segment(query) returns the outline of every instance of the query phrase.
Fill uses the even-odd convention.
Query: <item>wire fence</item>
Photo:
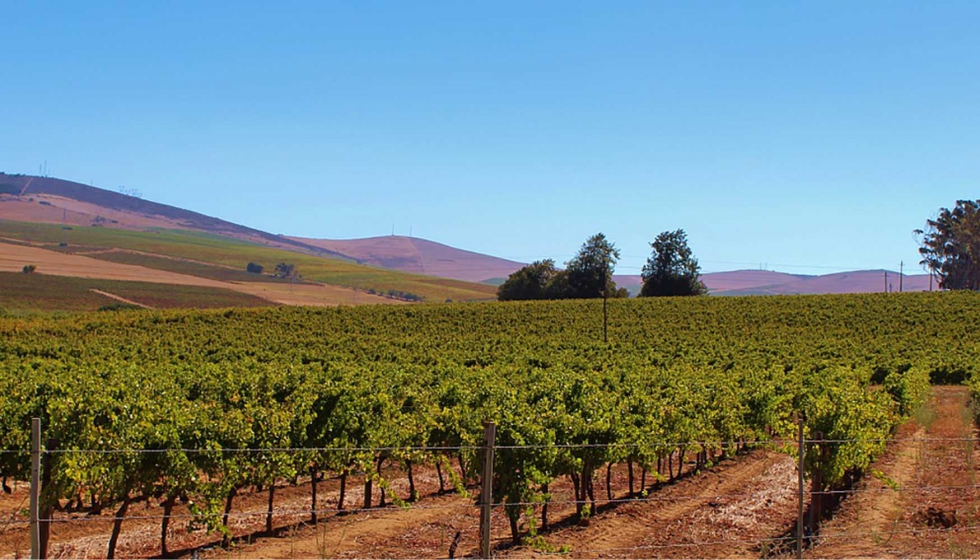
[[[196,454],[238,453],[247,454],[270,453],[366,453],[455,452],[484,450],[486,445],[472,445],[448,446],[316,447],[220,448],[167,448],[151,449],[129,448],[85,449],[41,449],[42,453],[54,455],[81,454],[160,454],[173,453]],[[638,449],[645,450],[704,447],[713,448],[728,448],[736,446],[797,446],[800,440],[787,438],[771,438],[769,439],[662,441],[595,443],[534,444],[516,445],[494,445],[495,450],[584,449]],[[979,437],[907,437],[905,438],[803,439],[805,445],[821,444],[826,445],[851,444],[855,443],[896,444],[907,442],[934,443],[965,442],[980,442]],[[27,449],[2,449],[0,454],[28,455],[32,452]]]
[[[564,523],[576,516],[569,510],[598,505],[602,508],[615,508],[625,504],[689,504],[692,508],[707,504],[716,507],[760,498],[759,491],[684,492],[668,483],[659,468],[649,471],[651,484],[627,494],[623,480],[623,465],[618,465],[619,473],[615,491],[603,498],[601,485],[595,495],[581,499],[567,484],[531,501],[492,500],[489,504],[483,502],[480,490],[471,495],[453,495],[452,491],[426,494],[418,502],[393,498],[393,509],[462,516],[472,525],[482,509],[488,508],[494,512],[494,533],[507,532],[505,523],[506,511],[518,508],[526,515],[548,508]],[[488,445],[449,446],[330,447],[131,449],[61,449],[41,450],[39,454],[54,457],[74,454],[99,455],[183,453],[188,454],[327,454],[332,453],[386,455],[405,453],[453,454],[486,452]],[[752,440],[711,440],[597,443],[546,445],[492,445],[494,451],[551,449],[567,451],[608,450],[720,449],[745,448],[796,448],[800,440],[775,438]],[[783,535],[748,538],[681,538],[674,542],[647,542],[621,547],[592,547],[594,543],[579,543],[571,548],[576,555],[639,555],[661,551],[719,547],[790,547],[800,540],[798,535]],[[295,494],[286,507],[261,510],[253,503],[247,511],[210,512],[210,518],[223,518],[223,524],[235,520],[245,523],[275,518],[280,525],[288,520],[291,526],[303,526],[309,516],[324,516],[324,523],[339,516],[369,512],[384,513],[387,509],[327,506],[337,498],[332,495],[307,507],[297,507]],[[931,493],[980,493],[980,484],[899,484],[883,480],[881,486],[865,485],[839,489],[810,489],[800,496],[792,485],[783,488],[783,500],[806,499],[808,503],[818,497],[848,498],[863,494],[893,493],[914,496],[925,496]],[[63,507],[48,518],[37,520],[51,525],[178,522],[203,523],[209,516],[188,510],[186,504],[167,515],[144,514],[124,515],[94,513],[90,511],[65,512]],[[949,528],[897,522],[886,531],[867,530],[806,534],[806,545],[852,539],[879,539],[901,534],[911,535],[973,533],[980,525],[961,524]],[[866,439],[802,439],[804,446],[878,443],[887,445],[922,444],[977,443],[976,437],[898,437]],[[26,530],[34,522],[25,515],[23,499],[19,505],[0,509],[9,513],[0,517],[0,535]],[[486,541],[497,547],[509,546],[513,538],[493,536]],[[9,449],[0,451],[4,454],[32,455],[30,450]],[[159,506],[160,497],[143,497],[148,505]],[[360,484],[374,474],[359,472]],[[294,480],[293,484],[309,484],[312,478]],[[556,545],[549,545],[537,553],[546,554]],[[601,481],[602,469],[596,469],[594,476]],[[256,490],[241,496],[255,495],[264,490]],[[687,465],[703,466],[691,459]],[[462,527],[472,533],[475,527]],[[477,485],[470,479],[469,489]],[[655,459],[647,467],[654,469]],[[418,468],[427,468],[424,460]],[[0,494],[0,506],[6,500]],[[396,474],[404,477],[403,469]],[[279,488],[291,487],[283,483]]]

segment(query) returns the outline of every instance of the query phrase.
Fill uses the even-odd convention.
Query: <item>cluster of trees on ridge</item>
[[[980,200],[958,200],[952,210],[942,207],[934,219],[927,220],[926,228],[913,232],[919,237],[921,246],[919,251],[923,258],[920,264],[938,278],[940,288],[948,290],[980,290]]]
[[[567,262],[564,270],[556,268],[554,260],[548,259],[534,262],[513,273],[498,289],[498,300],[585,299],[605,297],[624,298],[629,295],[625,288],[618,288],[612,278],[615,265],[620,257],[620,252],[601,232],[587,239],[574,258]],[[708,290],[700,280],[700,267],[687,242],[687,236],[683,229],[661,232],[651,244],[652,252],[642,270],[643,285],[639,297],[706,295]]]
[[[498,289],[498,300],[583,299],[606,297],[619,298],[628,297],[627,290],[617,287],[612,278],[615,265],[620,257],[619,250],[601,232],[587,239],[573,259],[565,263],[565,269],[558,269],[552,259],[536,261],[511,274]],[[921,266],[938,279],[940,288],[946,290],[980,290],[980,199],[974,200],[958,200],[952,209],[941,208],[935,218],[927,220],[926,228],[914,230],[920,241]],[[639,297],[703,295],[708,292],[700,277],[700,267],[688,244],[685,230],[663,231],[651,244],[652,252],[641,272],[643,282]]]

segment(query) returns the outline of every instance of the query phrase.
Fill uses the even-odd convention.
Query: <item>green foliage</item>
[[[279,262],[275,267],[274,276],[280,278],[289,278],[294,276],[295,272],[295,264],[290,264],[283,262]]]
[[[55,318],[0,318],[0,450],[28,449],[30,417],[42,418],[46,436],[62,441],[54,495],[64,499],[93,491],[108,503],[130,495],[191,497],[197,523],[221,531],[224,499],[236,489],[287,479],[313,465],[336,474],[375,473],[378,462],[448,465],[462,459],[469,478],[478,472],[484,418],[498,423],[494,489],[520,540],[521,526],[535,526],[524,504],[548,502],[547,485],[562,478],[589,481],[606,465],[628,461],[649,468],[688,451],[732,452],[736,443],[791,436],[794,412],[806,413],[805,433],[842,441],[806,458],[808,473],[821,472],[827,484],[837,484],[868,466],[893,430],[924,395],[924,381],[935,367],[975,371],[980,355],[973,333],[980,329],[980,294],[953,293],[755,298],[657,298],[608,302],[612,345],[596,343],[596,301],[528,302],[328,309],[282,308],[96,314]],[[21,480],[30,475],[27,455],[0,454],[0,473]],[[71,453],[83,449],[114,450],[115,454]],[[391,487],[382,475],[373,475],[378,486]],[[168,449],[160,453],[133,453],[142,449]],[[592,514],[591,504],[583,504],[580,515]]]
[[[610,295],[617,291],[615,283],[612,278],[615,265],[620,257],[620,253],[613,243],[609,242],[603,233],[599,233],[586,240],[575,257],[566,263],[567,281],[567,290],[563,296],[576,299],[597,298]]]
[[[21,271],[25,274],[31,274],[35,272],[36,270],[36,265],[32,264],[28,264],[30,265],[25,265]]]
[[[931,389],[929,371],[924,367],[911,367],[901,373],[897,371],[886,376],[883,381],[884,388],[898,405],[898,413],[905,418],[913,415],[927,397]]]
[[[121,302],[117,302],[100,307],[97,311],[103,312],[108,311],[138,310],[143,308],[137,305]]]
[[[707,289],[700,279],[700,267],[687,243],[687,236],[683,229],[662,232],[651,244],[653,251],[642,270],[643,285],[640,292],[640,297],[661,296],[686,296],[707,294]]]
[[[532,263],[511,274],[498,288],[497,295],[499,301],[555,299],[558,292],[556,290],[555,279],[561,272],[555,268],[554,260],[548,259]]]
[[[246,271],[253,274],[262,274],[264,267],[257,263],[253,262],[249,262],[246,267]]]
[[[919,251],[923,258],[920,263],[939,278],[940,288],[955,290],[980,290],[980,200],[958,200],[952,210],[941,208],[936,218],[928,220],[925,230],[914,231],[920,238],[921,247]]]
[[[616,298],[625,298],[629,295],[627,290],[617,288],[612,278],[614,267],[620,256],[618,249],[605,238],[604,234],[600,233],[589,238],[583,245],[575,257],[566,264],[566,270],[556,270],[554,261],[550,259],[534,262],[513,273],[509,277],[497,290],[498,300],[585,299],[605,297]]]

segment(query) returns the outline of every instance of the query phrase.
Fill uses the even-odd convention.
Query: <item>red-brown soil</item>
[[[974,443],[977,437],[969,404],[968,388],[960,386],[936,386],[930,403],[932,412],[921,425],[913,422],[903,428],[896,437],[902,441],[894,446],[871,468],[881,473],[878,477],[866,476],[856,489],[857,493],[845,501],[835,518],[822,526],[820,544],[807,554],[814,557],[876,557],[897,558],[920,557],[980,557],[980,490],[977,486],[978,449]]]
[[[659,487],[651,486],[647,497],[629,499],[625,468],[617,467],[611,477],[613,502],[606,500],[605,471],[596,472],[597,512],[585,523],[575,522],[571,503],[571,486],[565,480],[552,484],[551,526],[517,548],[511,545],[508,525],[501,508],[495,509],[491,524],[496,557],[520,557],[562,555],[575,558],[734,557],[784,556],[793,554],[777,545],[792,540],[797,508],[795,461],[775,451],[756,449]],[[809,557],[976,557],[980,551],[977,535],[980,495],[976,487],[977,451],[971,439],[953,441],[939,438],[976,438],[965,387],[935,387],[932,402],[933,420],[903,425],[896,440],[870,470],[878,474],[865,477],[841,506],[835,518],[822,524],[819,542],[804,552]],[[168,536],[171,550],[217,558],[390,558],[445,558],[455,535],[460,534],[457,558],[477,553],[479,513],[472,496],[438,493],[438,482],[433,468],[416,468],[416,483],[422,499],[407,509],[391,506],[337,515],[338,481],[332,478],[319,485],[320,524],[308,525],[310,502],[309,481],[298,485],[277,488],[273,534],[263,533],[268,492],[245,492],[235,500],[231,528],[236,540],[228,551],[217,547],[221,536],[190,526],[186,517],[175,518]],[[52,533],[52,554],[57,557],[99,557],[105,554],[112,512],[107,511],[96,517],[74,514],[68,523],[55,523]],[[161,507],[155,501],[131,507],[119,541],[120,557],[147,557],[158,553]],[[27,553],[27,533],[23,525],[5,525],[0,521],[0,556],[13,557]],[[21,483],[12,495],[0,497],[0,519],[23,519],[27,491]],[[399,470],[386,471],[393,493],[403,499],[408,495],[407,481]],[[361,480],[350,479],[346,506],[357,509],[363,499]],[[179,506],[174,514],[186,515],[187,509]],[[950,528],[939,525],[955,516]]]

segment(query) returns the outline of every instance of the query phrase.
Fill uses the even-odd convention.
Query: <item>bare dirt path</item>
[[[92,288],[90,291],[120,302],[136,306],[147,309],[153,309],[153,307],[107,292]]]
[[[856,493],[844,501],[835,518],[821,525],[820,543],[807,554],[813,557],[977,557],[980,553],[979,524],[980,490],[977,486],[978,451],[974,443],[976,437],[968,388],[960,386],[935,386],[929,404],[930,409],[919,414],[895,436],[900,441],[872,466],[871,471],[878,471],[878,476],[865,476],[856,489]]]
[[[511,550],[509,556],[525,557],[539,550],[567,550],[573,558],[727,557],[759,556],[759,542],[777,536],[787,530],[795,518],[796,499],[794,461],[788,456],[760,449],[735,460],[726,460],[719,465],[652,493],[647,500],[627,503],[594,517],[587,526],[573,525],[548,534],[535,546]]]

